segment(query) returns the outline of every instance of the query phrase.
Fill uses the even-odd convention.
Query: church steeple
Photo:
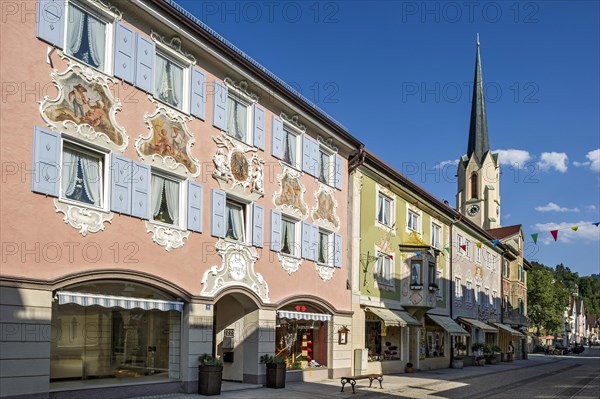
[[[477,42],[476,59],[474,80],[469,134],[469,138],[467,156],[469,160],[474,153],[480,163],[489,149],[487,122],[485,107],[483,82],[482,75],[480,55],[480,49],[479,34],[477,34]]]

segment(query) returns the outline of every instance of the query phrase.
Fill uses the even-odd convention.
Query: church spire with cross
[[[500,173],[497,155],[490,152],[481,63],[479,34],[477,34],[476,51],[476,58],[467,153],[461,157],[458,167],[458,190],[456,199],[457,210],[484,229],[490,229],[500,227],[500,206],[499,177]]]

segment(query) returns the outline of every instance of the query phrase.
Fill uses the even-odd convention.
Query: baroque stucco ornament
[[[219,183],[221,189],[236,190],[242,194],[245,194],[245,190],[249,188],[252,194],[257,198],[264,196],[264,177],[263,166],[266,162],[257,155],[257,149],[235,141],[225,135],[215,137],[213,139],[217,146],[217,150],[213,158],[215,169],[212,175]],[[231,183],[230,187],[227,186]]]
[[[315,265],[318,273],[321,279],[325,281],[329,281],[333,276],[336,268],[335,267],[327,266],[320,265],[316,263]]]
[[[316,204],[311,213],[312,218],[315,224],[328,229],[338,231],[340,228],[340,220],[336,213],[338,204],[334,197],[334,189],[321,183],[319,183],[319,189],[314,193]]]
[[[223,239],[219,239],[216,245],[217,252],[222,258],[222,262],[220,266],[215,265],[205,272],[202,279],[202,286],[201,295],[214,297],[218,292],[227,287],[240,286],[246,287],[250,289],[258,295],[264,303],[269,303],[269,288],[267,283],[261,274],[254,271],[255,261],[259,258],[256,248]]]
[[[89,233],[95,233],[99,231],[103,231],[105,228],[104,224],[107,222],[112,223],[113,214],[75,205],[68,204],[55,199],[54,203],[57,213],[60,212],[64,213],[63,221],[79,231],[81,235],[85,237]]]
[[[60,74],[56,69],[51,73],[52,81],[59,93],[58,97],[54,99],[45,96],[40,103],[40,112],[43,119],[52,129],[78,137],[113,151],[123,152],[128,144],[128,137],[124,129],[116,121],[116,113],[122,109],[122,103],[112,95],[108,85],[116,84],[115,80],[102,74],[91,68],[80,64],[76,61],[66,56],[59,49],[58,54],[64,59],[68,60],[68,68]]]
[[[183,240],[188,238],[191,232],[187,231],[183,231],[158,224],[151,221],[146,221],[145,224],[147,232],[151,232],[153,235],[153,241],[159,245],[164,247],[166,251],[182,247],[184,244]]]
[[[288,256],[279,252],[278,255],[279,260],[282,267],[286,272],[290,275],[295,272],[298,271],[302,263],[302,259],[301,258],[297,258],[290,256]]]
[[[165,106],[153,99],[149,99],[157,105],[157,110],[151,115],[145,114],[144,119],[150,132],[148,136],[144,137],[140,135],[135,143],[138,154],[144,163],[163,168],[186,177],[196,177],[201,173],[200,163],[191,155],[191,148],[195,141],[193,135],[188,131],[186,123],[190,118]]]
[[[283,168],[282,174],[277,176],[277,180],[280,187],[280,190],[273,195],[273,203],[277,209],[290,213],[302,219],[308,217],[308,206],[303,199],[306,189],[302,184],[301,180],[302,172],[296,170],[282,164]]]

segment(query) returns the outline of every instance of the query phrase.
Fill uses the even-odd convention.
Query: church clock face
[[[471,205],[468,209],[468,213],[470,216],[474,216],[478,213],[480,209],[478,205]]]

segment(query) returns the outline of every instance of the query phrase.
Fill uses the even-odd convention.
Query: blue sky
[[[553,266],[561,262],[583,275],[600,272],[600,229],[590,224],[600,221],[600,53],[599,3],[594,1],[471,2],[373,1],[274,1],[234,2],[177,0],[183,6],[242,50],[294,87],[345,126],[373,152],[438,197],[455,203],[456,185],[453,161],[466,152],[475,57],[476,33],[480,35],[490,145],[493,151],[500,150],[502,164],[501,189],[502,225],[523,224],[526,236],[525,257]],[[558,242],[554,242],[549,231],[560,227]],[[533,245],[529,233],[540,232],[538,245]],[[573,225],[580,226],[576,233],[569,228]]]

